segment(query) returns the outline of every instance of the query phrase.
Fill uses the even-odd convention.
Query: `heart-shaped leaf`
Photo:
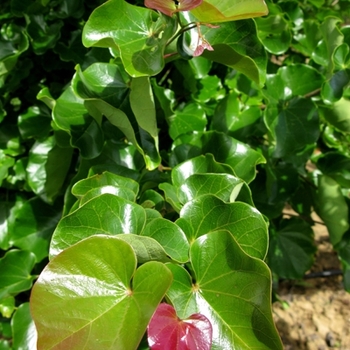
[[[72,188],[72,194],[76,196],[78,199],[83,197],[90,191],[99,188],[107,186],[112,186],[116,188],[119,188],[127,193],[130,192],[131,199],[129,196],[124,198],[131,200],[135,200],[138,193],[139,187],[138,183],[132,179],[117,175],[107,171],[101,174],[97,174],[88,178],[76,182]]]
[[[250,349],[281,350],[283,347],[273,322],[271,307],[271,277],[269,269],[263,261],[251,257],[244,253],[231,234],[225,231],[208,233],[197,239],[191,247],[190,256],[193,272],[193,277],[181,266],[173,264],[167,264],[174,276],[174,281],[168,292],[167,296],[175,308],[179,317],[183,319],[194,313],[200,313],[208,318],[213,328],[213,337],[212,350]]]
[[[111,194],[103,194],[92,199],[75,211],[63,218],[59,223],[53,235],[50,247],[50,256],[56,255],[61,251],[83,239],[90,236],[103,233],[111,235],[115,234],[128,233],[140,234],[145,224],[146,216],[144,209],[140,206],[124,199]]]
[[[83,44],[88,47],[94,46],[101,47],[110,47],[117,51],[120,56],[126,70],[132,77],[147,76],[154,75],[160,72],[164,66],[164,51],[166,43],[175,32],[176,28],[175,20],[167,16],[160,15],[149,9],[129,4],[123,0],[110,0],[94,10],[84,27],[83,34]]]
[[[311,267],[313,263],[316,250],[314,243],[313,231],[310,225],[300,220],[295,218],[288,220],[283,220],[278,230],[272,229],[268,259],[272,271],[282,278],[293,279],[301,279],[304,275]]]
[[[129,244],[113,237],[101,235],[88,238],[67,249],[52,260],[46,267],[41,274],[33,289],[31,297],[31,310],[38,332],[38,350],[42,350],[56,348],[76,350],[84,349],[110,349],[115,348],[129,350],[136,349],[156,308],[162,299],[172,280],[171,272],[160,262],[149,262],[144,264],[136,270],[137,262],[135,254]]]
[[[181,263],[184,263],[188,261],[189,245],[186,237],[184,233],[181,228],[174,223],[165,219],[161,218],[156,218],[156,219],[149,221],[140,235],[151,237],[161,244],[161,245],[166,252],[172,259]]]
[[[179,198],[182,203],[185,203],[202,195],[211,194],[216,196],[222,200],[229,202],[233,202],[236,198],[238,194],[244,183],[242,180],[232,175],[226,174],[194,174],[188,178],[185,182],[179,189]]]
[[[170,304],[160,303],[148,326],[148,340],[151,350],[178,350],[182,349],[191,350],[211,350],[212,334],[212,327],[209,320],[203,315],[197,313],[189,316],[187,319],[182,320],[177,317],[175,309]]]
[[[34,254],[28,251],[14,250],[9,250],[0,260],[0,299],[12,295],[16,295],[19,293],[30,289],[35,278],[35,277],[30,274],[35,264],[36,260]]]
[[[180,217],[176,222],[184,231],[190,243],[192,243],[199,237],[212,231],[225,230],[229,231],[244,251],[250,255],[262,259],[266,257],[268,239],[266,222],[261,214],[253,207],[245,203],[238,202],[232,203],[226,203],[214,196],[210,195],[205,195],[185,204],[180,213]]]
[[[255,178],[256,172],[256,165],[260,163],[265,163],[264,157],[245,143],[239,141],[223,133],[212,131],[201,133],[197,133],[189,135],[181,135],[173,144],[179,147],[183,145],[190,145],[196,147],[198,156],[198,148],[200,149],[202,154],[211,153],[217,162],[224,163],[230,166],[238,177],[249,183]],[[180,163],[188,159],[188,158],[188,154],[183,154],[187,159],[179,159]],[[176,149],[172,152],[176,152]]]

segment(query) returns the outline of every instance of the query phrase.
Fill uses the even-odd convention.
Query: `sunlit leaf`
[[[69,248],[54,258],[43,271],[33,289],[31,300],[31,310],[38,333],[38,350],[49,349],[55,347],[68,348],[72,350],[78,350],[88,346],[88,348],[119,348],[127,350],[133,350],[137,347],[156,308],[162,299],[172,280],[171,272],[160,262],[149,262],[136,269],[137,263],[135,253],[129,244],[109,236],[100,235],[86,239]]]

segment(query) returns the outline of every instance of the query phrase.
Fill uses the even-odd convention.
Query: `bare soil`
[[[278,290],[278,294],[282,302],[278,302],[274,303],[273,308],[274,319],[284,345],[284,350],[322,350],[333,349],[350,350],[350,294],[343,290],[342,276],[330,276],[332,277],[308,279],[296,282],[286,281],[281,282]],[[317,272],[338,269],[340,269],[340,264],[336,253],[332,251],[332,247],[329,241],[328,233],[325,226],[318,224],[314,226],[315,234],[315,238],[319,250],[316,256],[314,264],[310,272]]]

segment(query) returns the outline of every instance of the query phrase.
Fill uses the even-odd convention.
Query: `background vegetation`
[[[189,49],[194,31],[185,31],[169,44],[177,28],[175,20],[143,8],[143,1],[25,0],[4,0],[0,9],[0,248],[0,349],[35,349],[36,335],[28,301],[34,282],[45,267],[33,294],[32,311],[40,336],[42,348],[50,348],[48,337],[58,344],[63,341],[57,326],[71,307],[71,299],[82,309],[105,302],[98,292],[88,298],[92,281],[81,286],[82,300],[76,300],[76,290],[66,292],[71,277],[77,275],[113,284],[100,265],[124,266],[128,273],[123,277],[116,277],[124,294],[143,279],[147,281],[145,289],[152,311],[141,320],[133,303],[144,304],[137,292],[126,306],[109,300],[115,307],[111,320],[128,308],[130,318],[112,326],[108,318],[97,324],[97,328],[109,323],[106,349],[111,346],[116,328],[128,338],[132,329],[138,327],[128,348],[148,348],[144,333],[153,312],[162,299],[174,306],[179,318],[185,319],[196,313],[207,315],[213,328],[213,349],[226,347],[214,336],[219,329],[224,339],[237,347],[262,345],[269,349],[281,347],[271,316],[270,267],[273,278],[300,279],[311,266],[316,249],[313,238],[311,213],[315,210],[327,226],[332,244],[342,263],[345,289],[350,291],[350,233],[349,228],[350,144],[350,13],[348,0],[268,1],[269,15],[252,19],[220,23],[220,27],[201,26],[201,33],[214,49],[192,59]],[[222,296],[234,286],[238,287],[227,301],[212,301],[214,294]],[[288,204],[298,215],[286,218],[283,212]],[[224,316],[226,305],[244,313]],[[101,312],[93,308],[83,316],[90,320]],[[182,25],[186,28],[193,18],[181,14]],[[200,289],[202,304],[192,297]],[[57,289],[63,293],[62,303],[57,303]],[[84,342],[84,336],[73,330],[74,336]],[[203,311],[203,302],[208,303],[210,312]],[[231,272],[243,270],[238,279]],[[254,291],[247,299],[241,298],[250,290]],[[246,332],[239,328],[246,321]],[[72,317],[69,328],[76,322]]]

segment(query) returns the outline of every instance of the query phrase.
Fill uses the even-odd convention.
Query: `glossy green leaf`
[[[291,42],[292,37],[290,27],[289,29],[289,24],[282,14],[276,14],[263,18],[259,18],[255,19],[256,24],[257,22],[258,35],[264,46],[267,51],[273,54],[279,55],[285,53],[289,49]]]
[[[148,222],[141,234],[143,236],[151,237],[159,243],[170,257],[177,262],[184,263],[188,261],[189,249],[189,245],[186,237],[184,233],[181,228],[174,223],[165,219],[161,218],[157,218]]]
[[[37,141],[33,146],[30,152],[26,170],[28,183],[34,193],[40,195],[47,201],[52,203],[60,192],[66,177],[69,168],[72,155],[72,148],[62,148],[57,145],[54,137],[50,137],[43,141]]]
[[[319,64],[327,67],[328,73],[332,73],[334,68],[333,54],[337,47],[342,44],[344,36],[338,27],[338,23],[342,21],[338,18],[333,16],[327,16],[324,21],[320,26],[320,28],[323,38],[318,44],[314,52],[313,53],[312,58]]]
[[[221,163],[217,162],[212,154],[207,154],[204,156],[200,156],[186,161],[176,166],[172,171],[171,177],[174,185],[178,188],[185,183],[186,179],[195,174],[218,173],[216,174],[222,173],[226,174],[235,175],[231,167],[226,164]]]
[[[114,237],[127,243],[131,246],[135,253],[137,260],[138,264],[142,264],[151,261],[167,262],[170,260],[167,255],[164,249],[154,238],[148,237],[132,234],[122,234]]]
[[[111,0],[96,8],[85,25],[83,32],[83,44],[88,47],[94,46],[101,47],[110,47],[116,50],[120,56],[126,70],[132,77],[147,76],[154,75],[160,72],[164,66],[164,49],[166,43],[175,31],[175,20],[167,16],[157,14],[151,10],[144,8],[131,5],[123,0]],[[114,20],[118,17],[118,21]]]
[[[72,87],[76,95],[85,100],[94,99],[101,99],[104,101],[117,108],[121,105],[129,92],[129,88],[126,81],[125,74],[117,65],[99,62],[90,65],[84,72],[79,65],[75,67],[76,73],[72,81]]]
[[[16,211],[16,221],[11,225],[10,240],[11,244],[26,251],[30,251],[35,255],[37,263],[48,256],[50,240],[53,233],[58,222],[61,217],[61,208],[58,204],[50,205],[42,201],[40,198],[36,197],[24,202]]]
[[[271,308],[271,278],[269,269],[261,260],[253,258],[245,254],[235,240],[228,232],[220,231],[207,234],[197,239],[192,245],[190,255],[195,282],[191,282],[191,278],[182,267],[174,265],[167,265],[174,275],[174,282],[166,295],[174,306],[180,318],[184,318],[194,313],[200,313],[207,317],[213,326],[213,337],[212,350],[231,350],[233,346],[238,349],[283,349],[282,344],[273,323]]]
[[[28,251],[23,251],[13,249],[15,250],[9,250],[0,260],[0,299],[12,295],[16,295],[31,288],[35,277],[30,274],[35,264],[36,259],[34,254]]]
[[[146,216],[144,209],[140,206],[124,199],[111,194],[104,194],[93,198],[78,209],[72,213],[64,217],[59,223],[53,235],[50,248],[50,256],[52,257],[68,247],[87,237],[98,234],[105,234],[112,235],[126,233],[130,233],[139,234],[142,230],[145,224]]]
[[[71,142],[72,146],[77,147],[81,152],[83,157],[88,158],[93,158],[97,156],[101,153],[104,141],[102,132],[99,123],[91,116],[90,116],[84,104],[84,100],[75,95],[71,87],[68,87],[56,101],[54,106],[52,115],[54,120],[58,127],[68,132],[71,136]]]
[[[242,187],[244,182],[240,179],[232,175],[226,174],[194,174],[189,177],[178,189],[179,198],[182,203],[186,203],[203,195],[210,194],[214,195],[224,201],[229,202],[234,202],[238,195]]]
[[[350,69],[345,69],[347,70],[342,70],[337,72],[327,81],[323,84],[321,92],[322,98],[326,104],[330,104],[338,101],[342,98],[344,90],[350,81]]]
[[[206,23],[211,23],[231,21],[239,20],[249,18],[266,15],[268,12],[268,8],[263,0],[249,0],[245,1],[233,0],[226,0],[219,2],[212,0],[203,0],[202,4],[191,11],[197,18],[200,21]]]
[[[328,152],[324,154],[324,155],[317,159],[317,167],[323,174],[328,176],[334,179],[341,186],[345,188],[350,188],[350,158],[343,154],[339,152]]]
[[[20,133],[23,138],[33,138],[37,139],[42,138],[49,135],[48,134],[51,130],[51,116],[47,109],[41,108],[37,106],[33,106],[28,109],[25,113],[19,115],[18,120],[18,125]]]
[[[318,188],[316,200],[317,206],[316,210],[318,214],[322,219],[326,225],[329,233],[331,243],[335,245],[340,242],[343,235],[349,228],[349,209],[338,183],[330,177],[325,175],[320,175],[318,178]]]
[[[26,350],[31,350],[36,349],[37,337],[37,332],[33,321],[30,312],[30,308],[29,303],[22,303],[18,308],[12,318],[11,323],[12,330],[13,334],[13,348],[17,349]]]
[[[101,174],[97,174],[85,179],[76,182],[72,188],[72,194],[79,198],[83,197],[85,195],[90,191],[101,187],[110,186],[130,191],[134,194],[134,198],[135,200],[138,193],[139,187],[138,183],[133,180],[132,179],[117,175],[107,171]]]
[[[12,229],[13,229],[15,222],[18,217],[18,213],[23,204],[24,204],[25,200],[22,196],[17,196],[14,198],[5,198],[1,197],[0,206],[0,248],[5,251],[9,249],[12,243],[11,240]]]
[[[266,91],[264,91],[265,96],[276,105],[281,100],[288,100],[296,96],[303,96],[316,91],[321,87],[323,80],[322,75],[314,68],[310,66],[302,64],[295,64],[293,65],[285,66],[278,69],[277,74],[268,76],[266,82]]]
[[[199,237],[213,231],[226,230],[230,233],[245,252],[250,255],[261,259],[265,258],[267,251],[267,244],[268,240],[267,233],[267,225],[262,215],[254,208],[245,203],[238,202],[232,203],[226,203],[214,196],[210,195],[206,195],[185,204],[180,212],[180,217],[175,223],[182,228],[191,244]]]
[[[288,102],[287,102],[282,105],[268,107],[265,114],[265,123],[276,142],[274,154],[276,158],[295,153],[310,144],[313,144],[318,139],[320,132],[318,128],[319,120],[315,104],[310,99],[300,98],[295,98]]]
[[[165,294],[172,280],[171,272],[160,262],[149,262],[144,264],[136,270],[137,262],[135,254],[130,245],[118,239],[103,235],[88,238],[67,249],[52,260],[42,273],[33,289],[31,300],[31,310],[38,332],[38,350],[50,349],[54,347],[61,348],[77,349],[116,348],[130,350],[136,349],[144,334],[148,323],[153,313]]]
[[[329,108],[325,107],[319,109],[321,114],[326,120],[330,124],[339,130],[343,132],[350,133],[350,100],[342,98],[336,102]]]
[[[314,261],[314,255],[316,251],[316,247],[314,243],[313,231],[310,225],[297,219],[290,219],[282,222],[278,230],[272,230],[272,234],[270,238],[270,244],[268,258],[269,265],[274,273],[278,275],[280,278],[293,279],[301,279],[304,275],[311,267]]]
[[[9,169],[13,167],[15,163],[15,159],[12,157],[6,155],[4,151],[0,149],[0,186],[2,182],[2,181],[7,178]]]
[[[234,22],[222,23],[219,28],[211,28],[205,27],[201,29],[202,33],[206,39],[214,49],[214,51],[204,50],[203,57],[222,64],[229,66],[242,73],[255,82],[260,85],[264,84],[266,76],[266,59],[263,47],[256,34],[256,28],[253,20],[245,20]]]
[[[20,27],[13,24],[3,26],[2,29],[0,39],[0,88],[4,85],[6,78],[15,66],[21,54],[27,50],[29,46],[29,41],[27,36]],[[10,33],[10,35],[5,35],[6,32]]]
[[[175,211],[179,213],[182,206],[178,197],[176,187],[169,183],[168,183],[164,182],[166,183],[162,183],[159,185],[159,189],[163,191],[166,201],[172,206]]]
[[[31,40],[31,44],[35,53],[38,55],[44,54],[47,50],[55,46],[56,43],[60,37],[60,28],[64,25],[62,21],[58,20],[51,22],[47,22],[42,14],[35,15],[28,16],[29,23],[27,27],[27,32]]]
[[[242,110],[242,105],[239,96],[236,92],[233,91],[228,94],[225,97],[216,107],[212,120],[212,127],[214,130],[223,132],[241,141],[245,140],[245,138],[254,134],[254,125],[258,122],[261,117],[261,109],[257,106],[248,106]]]
[[[130,105],[140,129],[141,144],[145,154],[147,154],[146,166],[150,170],[157,168],[161,162],[161,159],[159,153],[159,147],[158,132],[156,116],[155,104],[150,82],[149,77],[140,77],[131,79]]]
[[[180,137],[175,143],[175,145],[184,144],[190,144],[199,148],[202,154],[210,153],[214,156],[216,161],[221,163],[225,163],[231,167],[236,175],[248,183],[254,179],[256,174],[256,165],[265,162],[264,158],[261,154],[254,150],[246,144],[238,141],[222,133],[212,131],[189,135]],[[187,159],[181,159],[181,161],[185,161]]]
[[[183,110],[179,111],[175,111],[174,115],[170,118],[170,123],[169,134],[174,141],[179,135],[185,134],[189,132],[196,131],[204,131],[207,124],[207,119],[205,113],[203,109],[200,105],[196,104],[188,104]]]

